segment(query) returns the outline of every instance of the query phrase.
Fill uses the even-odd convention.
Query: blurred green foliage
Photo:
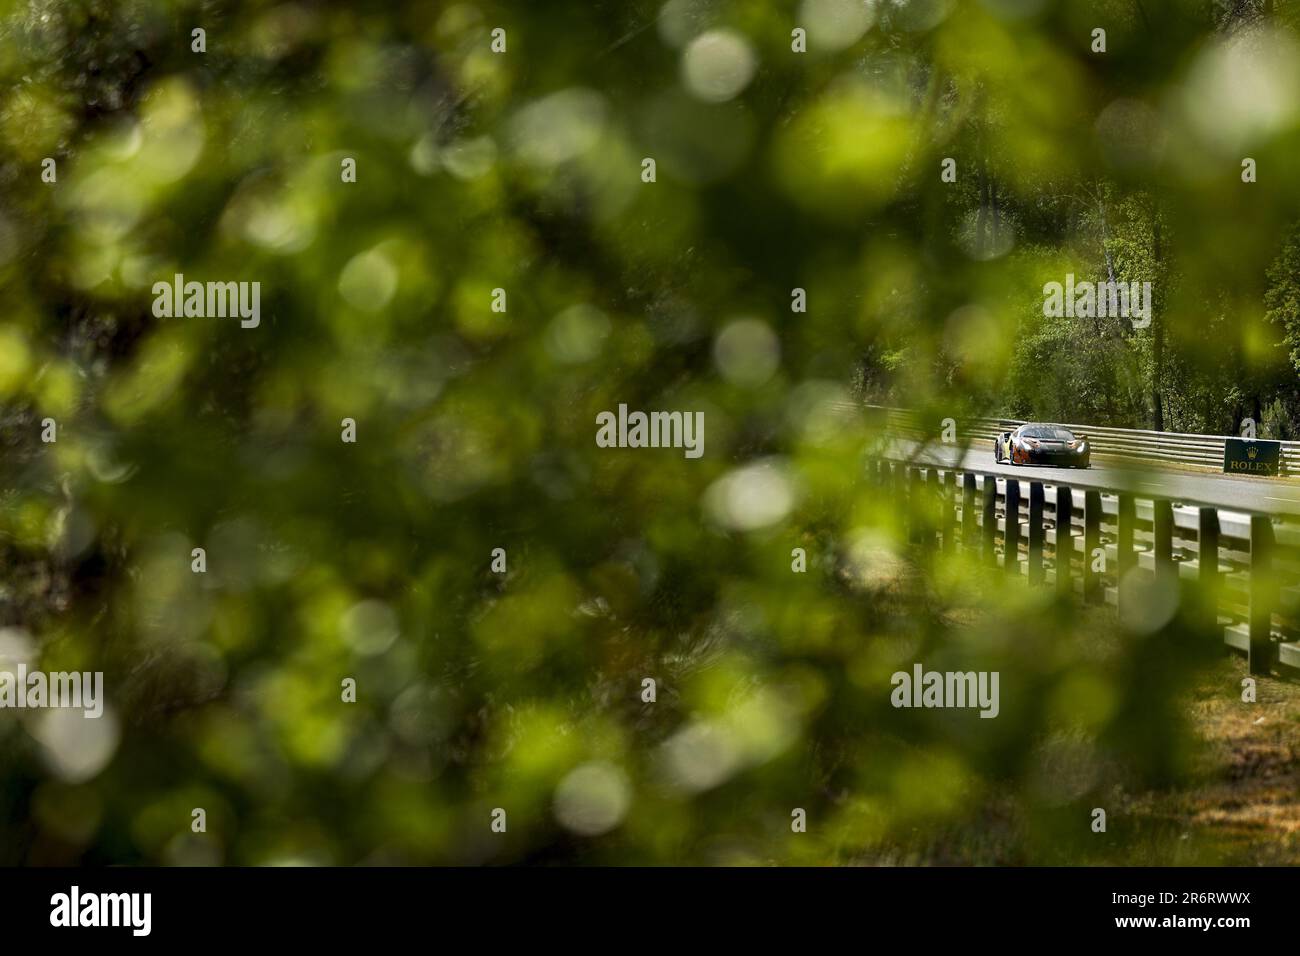
[[[971,412],[1219,431],[1268,406],[1270,428],[1290,434],[1296,420],[1294,246],[1300,94],[1294,4],[1014,0],[451,3],[99,2],[7,2],[0,20],[0,570],[0,656],[50,669],[104,670],[112,714],[72,725],[0,712],[0,863],[281,863],[1189,862],[1197,852],[1117,818],[1098,836],[1088,814],[1127,789],[1177,780],[1192,750],[1176,697],[1204,658],[1164,630],[1078,633],[1050,594],[1009,588],[963,559],[910,553],[897,505],[862,478],[863,455],[878,438],[857,408],[863,399],[959,416]],[[1155,283],[1153,328],[1041,317],[1044,282],[1107,274]],[[892,709],[889,674],[920,659],[928,668],[1001,671],[1002,715]],[[595,447],[595,415],[619,407],[704,411],[706,455]],[[191,279],[262,282],[262,323],[153,317],[150,286],[179,272]],[[1258,160],[1259,182],[1242,184],[1241,157]],[[207,834],[190,833],[193,807],[207,809]],[[808,573],[791,573],[792,548],[807,550]],[[794,807],[808,811],[808,833],[790,832]],[[1095,26],[1108,30],[1105,55],[1089,51]],[[58,421],[57,443],[39,441],[44,417]],[[207,573],[190,572],[193,547],[206,548]],[[793,28],[807,29],[808,53],[791,52]],[[341,419],[357,421],[357,443],[340,442]],[[492,549],[506,549],[508,573],[490,571]],[[508,811],[507,833],[488,829],[496,807]],[[41,182],[43,158],[57,160],[57,183]],[[943,158],[956,158],[957,182],[940,181]],[[492,28],[506,29],[507,52],[491,52]],[[342,159],[356,159],[357,183],[341,182]],[[793,288],[807,290],[807,312],[790,311]],[[657,160],[657,182],[641,181],[642,158]],[[357,703],[340,701],[343,679],[357,681]]]

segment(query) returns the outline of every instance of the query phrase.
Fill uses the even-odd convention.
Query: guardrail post
[[[1019,574],[1019,548],[1020,526],[1019,516],[1020,502],[1020,484],[1017,479],[1007,478],[1005,487],[1004,568],[1009,573]]]
[[[977,546],[976,529],[975,499],[976,495],[976,479],[974,474],[967,472],[963,474],[962,521],[962,539],[963,545],[967,551],[974,551]]]
[[[1043,576],[1043,548],[1045,537],[1043,521],[1044,503],[1044,488],[1040,481],[1030,481],[1029,508],[1027,577],[1030,585],[1041,583]]]
[[[1178,571],[1173,560],[1172,543],[1174,527],[1172,505],[1168,500],[1156,499],[1153,503],[1153,525],[1155,570],[1157,581],[1167,583],[1172,579],[1176,584]]]
[[[1210,507],[1200,507],[1199,512],[1198,537],[1198,596],[1203,603],[1202,612],[1206,628],[1217,632],[1219,587],[1218,568],[1218,553],[1220,534],[1220,527],[1217,509]]]
[[[1132,495],[1120,492],[1117,501],[1117,581],[1118,607],[1123,610],[1134,586],[1134,582],[1128,579],[1128,572],[1138,564],[1134,546],[1136,519],[1135,501]]]
[[[943,488],[937,466],[931,466],[927,469],[926,520],[926,543],[933,548],[936,544],[935,537],[941,534],[943,508],[942,504],[943,500],[942,494]]]
[[[1058,593],[1068,595],[1072,594],[1071,570],[1070,565],[1073,552],[1072,521],[1073,514],[1071,489],[1059,484],[1056,489],[1056,513],[1055,520],[1056,584]]]
[[[901,462],[891,462],[888,467],[884,492],[892,508],[892,527],[901,540],[906,533],[908,525],[906,490],[905,484],[906,478],[906,466]]]
[[[943,473],[940,489],[941,503],[941,527],[942,549],[945,554],[951,554],[955,547],[955,529],[956,525],[955,504],[955,472],[948,470]]]
[[[1249,628],[1249,669],[1251,674],[1268,674],[1273,662],[1273,648],[1271,638],[1271,619],[1275,601],[1272,562],[1274,535],[1270,517],[1255,515],[1250,518],[1250,552],[1251,558]]]
[[[1136,554],[1134,548],[1136,521],[1135,501],[1131,494],[1119,493],[1117,503],[1117,574],[1121,578],[1136,565]]]
[[[1101,525],[1102,501],[1100,492],[1095,490],[1085,490],[1084,524],[1084,558],[1082,567],[1084,600],[1088,603],[1098,603],[1104,600],[1102,573],[1094,567],[1095,553],[1100,547],[1101,541],[1100,529]]]
[[[900,539],[904,539],[909,526],[908,504],[906,494],[906,465],[900,461],[891,465],[889,494],[894,510],[894,526]]]
[[[991,565],[996,563],[996,536],[997,530],[996,507],[997,486],[995,478],[990,475],[983,475],[984,486],[982,538],[983,542],[983,558],[985,563]]]

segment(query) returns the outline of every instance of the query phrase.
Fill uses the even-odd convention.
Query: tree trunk
[[[991,210],[991,253],[997,255],[998,246],[1000,219],[996,183],[995,178],[989,177],[989,194]]]
[[[1098,198],[1098,210],[1100,219],[1102,238],[1102,249],[1106,266],[1108,282],[1115,283],[1116,279],[1113,261],[1108,244],[1108,231],[1105,204],[1099,187]]]
[[[1152,426],[1155,431],[1165,431],[1162,386],[1163,358],[1164,348],[1164,333],[1161,309],[1157,307],[1157,301],[1163,302],[1163,294],[1153,294],[1152,311]],[[1161,267],[1162,259],[1162,235],[1158,204],[1153,202],[1153,250],[1154,278],[1158,282],[1164,271]]]

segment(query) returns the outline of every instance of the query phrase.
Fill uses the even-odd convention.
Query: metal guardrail
[[[1060,423],[1078,434],[1087,435],[1095,455],[1131,461],[1155,461],[1218,468],[1222,468],[1225,437],[1220,436],[1101,427],[1078,424]],[[894,434],[910,436],[936,436],[942,431],[942,421],[922,423],[916,414],[909,410],[869,405],[868,409],[885,416],[886,430]],[[969,441],[992,440],[1000,432],[1013,429],[1026,422],[1019,420],[988,418],[968,418],[956,421],[957,437]],[[1281,470],[1283,474],[1300,475],[1300,442],[1281,442]]]
[[[1139,600],[1128,581],[1162,577],[1175,586],[1180,601],[1192,600],[1200,627],[1220,633],[1226,646],[1246,653],[1251,674],[1300,674],[1300,526],[1259,514],[1246,514],[1210,506],[1189,507],[1127,490],[1073,487],[1066,481],[1024,480],[954,465],[924,463],[883,457],[868,459],[867,480],[900,499],[898,513],[908,516],[910,540],[921,549],[965,550],[1035,584],[1051,584],[1063,593],[1081,595],[1085,603],[1114,603],[1123,614],[1128,600]]]

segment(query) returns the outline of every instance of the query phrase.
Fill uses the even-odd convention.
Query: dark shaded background
[[[1194,750],[1176,699],[1210,654],[1173,626],[1074,620],[1043,594],[1004,589],[960,558],[913,561],[895,508],[859,477],[874,435],[856,406],[863,401],[923,408],[934,421],[973,412],[1197,431],[1233,431],[1250,415],[1268,437],[1296,437],[1300,301],[1295,264],[1300,59],[1294,3],[1006,1],[666,3],[5,3],[0,26],[0,657],[35,667],[105,671],[111,713],[98,722],[55,713],[0,713],[0,863],[475,863],[1206,862],[1159,825],[1090,832],[1090,811],[1133,787],[1175,785]],[[889,675],[917,659],[931,669],[1000,670],[1002,716],[892,710]],[[1042,317],[1042,285],[1066,276],[1154,282],[1153,326]],[[595,414],[618,407],[704,411],[706,454],[596,448]],[[262,282],[262,322],[153,318],[151,284],[179,272],[191,279]],[[957,159],[957,183],[940,182],[942,158]],[[207,574],[190,572],[193,547],[206,548]],[[794,27],[808,30],[808,53],[790,51]],[[356,158],[357,183],[340,182],[342,158]],[[808,833],[791,833],[792,809],[808,811]],[[488,829],[494,807],[508,811],[506,834]],[[1090,52],[1092,28],[1107,29],[1107,52]],[[1245,156],[1258,161],[1259,182],[1240,181]],[[357,443],[340,442],[341,419],[357,421]],[[57,420],[57,443],[39,441],[44,417]],[[506,549],[508,573],[490,571],[492,549]],[[790,312],[793,288],[807,290],[807,313]],[[657,182],[640,181],[642,158],[656,158]],[[207,833],[190,832],[194,807],[207,810]],[[507,29],[507,53],[490,51],[495,26]],[[344,678],[357,680],[357,703],[339,700]],[[44,157],[57,160],[57,183],[40,180]],[[507,290],[508,312],[489,309],[494,288]],[[806,549],[807,573],[791,572],[794,547]]]

